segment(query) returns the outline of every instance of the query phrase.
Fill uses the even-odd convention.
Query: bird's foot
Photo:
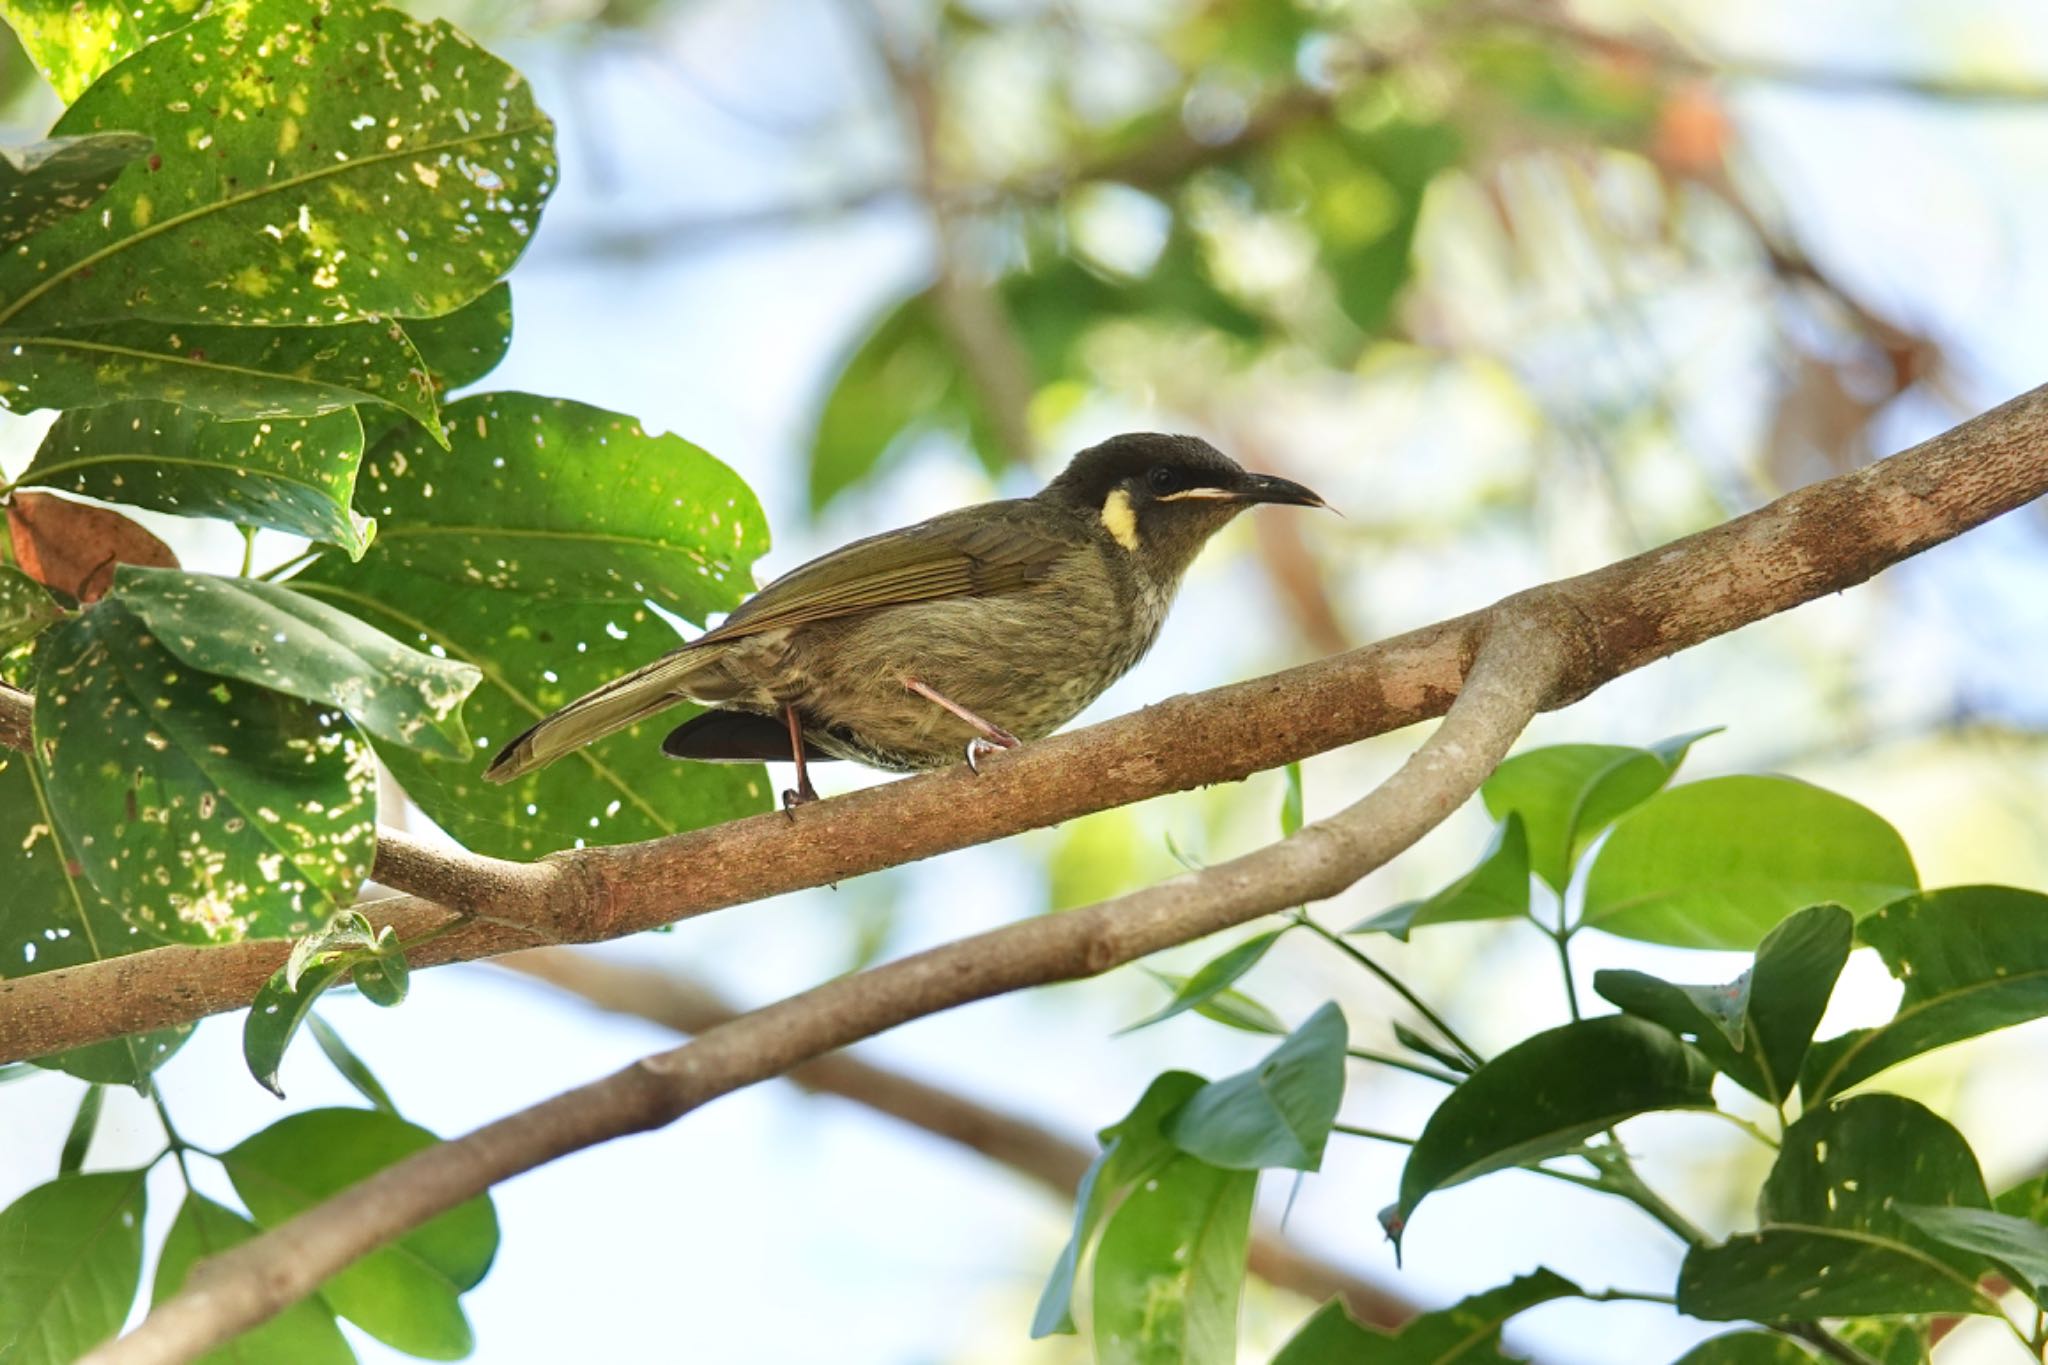
[[[815,802],[821,798],[806,778],[797,788],[785,789],[781,794],[782,811],[793,821],[797,807]]]
[[[1019,747],[1022,743],[1017,737],[998,727],[991,726],[991,734],[986,737],[978,735],[970,739],[966,747],[966,762],[972,772],[979,776],[979,760],[983,757],[1000,751]]]

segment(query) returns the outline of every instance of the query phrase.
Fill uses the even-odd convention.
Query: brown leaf
[[[14,556],[21,570],[44,585],[89,603],[98,599],[110,587],[116,563],[175,568],[180,565],[170,548],[140,525],[117,512],[41,493],[14,493],[6,509]]]

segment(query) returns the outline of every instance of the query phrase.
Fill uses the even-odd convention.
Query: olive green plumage
[[[956,763],[972,740],[1002,744],[1041,737],[1068,721],[1141,658],[1153,642],[1184,573],[1205,542],[1246,506],[1263,501],[1321,506],[1318,496],[1290,481],[1248,473],[1203,441],[1183,436],[1132,433],[1089,448],[1034,497],[977,505],[853,543],[789,572],[748,599],[717,627],[669,654],[572,702],[507,745],[484,775],[501,783],[682,701],[713,708],[676,729],[663,746],[673,756],[717,762],[792,757],[791,723],[801,728],[805,758],[839,757],[901,772]]]

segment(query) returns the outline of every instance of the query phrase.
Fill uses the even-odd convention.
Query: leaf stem
[[[1680,1112],[1693,1112],[1718,1118],[1732,1125],[1746,1133],[1765,1146],[1775,1151],[1780,1149],[1780,1141],[1759,1126],[1730,1112],[1717,1108],[1702,1108],[1702,1109]]]
[[[313,550],[295,557],[275,566],[254,577],[261,581],[275,581],[309,564],[320,556],[323,551]]]
[[[1405,1146],[1413,1146],[1417,1139],[1388,1132],[1340,1123],[1333,1123],[1330,1130],[1341,1134]]]
[[[1296,920],[1323,938],[1390,987],[1436,1029],[1444,1040],[1456,1051],[1462,1054],[1475,1069],[1484,1064],[1484,1059],[1402,981],[1355,946],[1302,911],[1296,911]]]
[[[1579,1297],[1590,1302],[1639,1302],[1666,1305],[1676,1305],[1675,1295],[1663,1293],[1610,1288],[1595,1292],[1582,1292]]]
[[[256,538],[256,528],[244,525],[239,527],[244,540],[244,544],[239,576],[246,578],[251,577],[254,563]]]
[[[1829,1358],[1847,1365],[1880,1365],[1873,1357],[1836,1337],[1816,1323],[1764,1324],[1780,1334],[1807,1342]]]
[[[1633,1203],[1692,1247],[1705,1246],[1709,1241],[1708,1235],[1643,1181],[1626,1152],[1619,1144],[1611,1141],[1591,1149],[1587,1159],[1595,1164],[1600,1173],[1593,1186]]]
[[[1464,1078],[1448,1070],[1412,1061],[1396,1055],[1358,1047],[1349,1047],[1346,1054],[1356,1060],[1380,1064],[1453,1086],[1460,1084]]]

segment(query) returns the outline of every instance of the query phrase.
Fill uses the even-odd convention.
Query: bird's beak
[[[1291,505],[1319,508],[1327,506],[1322,497],[1302,484],[1277,476],[1258,474],[1247,474],[1238,486],[1237,495],[1245,502]]]

